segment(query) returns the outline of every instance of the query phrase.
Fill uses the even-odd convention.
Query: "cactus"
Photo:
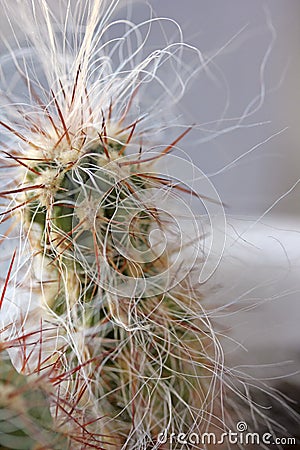
[[[178,251],[177,247],[168,245],[160,252],[161,241],[152,246],[149,237],[152,230],[172,232],[168,218],[155,203],[157,192],[161,193],[167,183],[169,189],[175,189],[170,180],[161,179],[154,171],[152,162],[123,155],[133,135],[134,123],[129,134],[116,133],[119,138],[113,138],[106,130],[111,126],[104,121],[98,137],[90,140],[82,136],[82,148],[73,143],[65,160],[65,145],[56,146],[54,157],[37,148],[31,161],[26,155],[26,163],[20,163],[18,188],[3,195],[16,194],[15,201],[18,207],[13,213],[17,220],[21,220],[35,259],[41,261],[40,275],[42,307],[47,310],[48,321],[57,316],[60,339],[65,341],[60,349],[62,356],[57,356],[52,363],[58,372],[51,380],[60,391],[60,398],[69,403],[72,413],[80,416],[81,423],[96,421],[90,428],[103,435],[106,445],[117,446],[128,444],[132,449],[154,442],[160,431],[168,428],[170,420],[179,431],[192,429],[202,417],[211,399],[208,393],[212,375],[208,361],[206,346],[208,326],[199,315],[199,296],[193,297],[186,282],[172,286],[172,279],[168,271]],[[34,371],[42,372],[49,363],[48,358],[38,364]],[[47,290],[44,286],[51,277],[52,287]],[[22,161],[20,153],[13,159]],[[173,148],[174,142],[166,150]]]
[[[172,175],[170,155],[192,128],[186,127],[162,145],[164,112],[166,98],[160,98],[161,124],[155,129],[150,105],[142,112],[143,92],[152,76],[155,80],[158,67],[170,58],[169,48],[154,52],[127,72],[121,60],[119,69],[111,72],[105,61],[110,53],[98,41],[107,24],[104,12],[105,1],[89,2],[84,33],[77,37],[81,43],[77,51],[64,49],[65,59],[59,60],[59,36],[51,5],[25,2],[20,12],[25,33],[35,20],[40,21],[28,39],[37,39],[45,23],[47,36],[28,48],[29,55],[15,62],[18,74],[18,84],[10,88],[10,77],[4,72],[7,92],[16,100],[7,104],[0,123],[6,139],[2,157],[7,176],[1,194],[4,203],[1,214],[3,225],[7,224],[5,243],[18,241],[19,246],[11,252],[5,268],[6,273],[1,300],[1,312],[8,315],[3,320],[3,339],[16,370],[29,377],[40,376],[52,388],[48,410],[65,437],[62,448],[159,448],[158,435],[165,430],[183,432],[205,430],[220,402],[214,399],[218,383],[215,358],[217,339],[201,305],[201,295],[193,280],[192,270],[202,264],[201,237],[189,205],[192,197],[201,198],[199,194]],[[177,64],[176,53],[183,50],[185,44],[179,43],[173,48],[172,65]],[[41,55],[47,52],[54,66],[49,69]],[[140,25],[128,31],[138,36]],[[160,169],[162,160],[168,161],[165,170]],[[127,64],[134,64],[134,56],[130,56]],[[40,74],[33,73],[32,61]],[[26,98],[20,107],[17,98]],[[181,225],[190,222],[187,230]]]
[[[49,388],[49,384],[44,382],[43,377],[39,377],[35,376],[31,378],[16,372],[7,357],[1,355],[0,366],[0,444],[1,449],[31,450],[46,449],[54,449],[58,450],[66,447],[67,440],[64,434],[55,424],[50,412],[50,399],[52,393],[45,389]]]
[[[4,61],[1,80],[5,93],[0,123],[3,134],[1,162],[4,173],[1,191],[2,246],[7,246],[7,260],[3,261],[3,286],[0,300],[2,332],[1,342],[18,374],[7,368],[7,360],[1,360],[3,393],[1,397],[1,412],[17,415],[17,422],[4,424],[0,436],[4,445],[15,449],[22,438],[22,448],[81,449],[85,448],[126,449],[185,448],[181,445],[166,447],[158,440],[161,433],[200,433],[226,429],[226,415],[236,414],[223,391],[233,392],[229,371],[224,368],[223,351],[206,310],[199,277],[207,258],[203,250],[205,234],[199,231],[199,219],[191,212],[194,198],[223,212],[222,204],[207,179],[190,163],[189,169],[195,180],[177,176],[186,162],[173,154],[193,127],[180,124],[172,110],[183,96],[185,81],[204,64],[201,53],[180,41],[145,55],[143,50],[149,29],[143,37],[143,27],[154,26],[156,19],[151,19],[137,26],[126,20],[109,23],[119,1],[86,1],[86,8],[61,1],[58,13],[49,0],[18,2],[25,46]],[[126,30],[119,38],[106,38],[106,34],[117,24],[125,26]],[[176,75],[172,93],[168,88],[163,74],[165,69]],[[195,56],[195,68],[187,66],[182,55],[185,51]],[[195,188],[196,180],[204,180],[204,192]],[[10,409],[8,399],[12,395],[19,399]],[[4,9],[9,16],[11,6],[3,0]],[[149,84],[155,87],[151,98],[147,90]],[[119,52],[120,60],[115,66],[115,56]],[[220,256],[224,246],[219,245]],[[163,91],[156,94],[157,86]]]

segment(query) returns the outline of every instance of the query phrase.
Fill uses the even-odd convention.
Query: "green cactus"
[[[0,446],[18,449],[64,449],[138,450],[186,448],[180,444],[162,447],[157,437],[162,433],[202,433],[215,427],[217,433],[227,428],[227,414],[236,417],[232,400],[226,403],[226,394],[235,392],[229,370],[225,370],[223,351],[206,310],[200,276],[207,259],[204,242],[207,234],[198,228],[199,217],[192,213],[193,199],[203,201],[212,229],[220,210],[211,212],[207,204],[220,205],[224,235],[226,226],[223,205],[207,177],[185,158],[171,155],[193,127],[182,123],[175,108],[180,101],[191,78],[208,64],[198,50],[183,43],[181,31],[174,21],[169,22],[176,34],[168,36],[166,47],[145,52],[144,48],[152,28],[159,21],[154,17],[137,25],[126,19],[110,23],[112,14],[121,2],[117,0],[60,1],[56,4],[47,0],[18,0],[18,22],[24,43],[1,64],[0,93],[6,96],[0,112],[2,177],[0,222],[4,228],[2,245],[11,244],[3,263],[3,285],[0,298],[1,342],[19,373],[8,367],[7,359],[1,359]],[[210,245],[214,268],[222,257],[223,245],[216,239],[217,246]],[[13,2],[3,1],[7,15],[15,17]],[[121,35],[115,38],[113,26],[120,26]]]
[[[17,450],[60,450],[67,447],[67,440],[64,434],[60,429],[55,427],[55,422],[50,413],[50,404],[51,392],[49,392],[49,385],[42,377],[34,376],[29,377],[16,372],[7,356],[1,355],[0,364],[0,448],[4,450],[12,449]]]
[[[55,362],[62,370],[56,381],[67,383],[66,399],[86,417],[93,417],[96,424],[89,427],[95,433],[100,430],[107,445],[127,445],[131,449],[140,443],[140,434],[153,443],[161,430],[166,428],[170,419],[178,429],[189,430],[196,426],[210,401],[208,393],[212,372],[207,366],[205,327],[199,317],[199,297],[193,298],[187,286],[180,285],[171,289],[154,283],[147,286],[148,281],[167,270],[178,249],[166,247],[157,257],[148,237],[152,229],[167,229],[169,225],[162,213],[150,201],[153,188],[163,190],[165,181],[155,176],[153,162],[145,163],[123,154],[132,136],[125,137],[123,143],[99,132],[101,144],[87,143],[81,150],[73,150],[73,160],[61,163],[64,148],[51,160],[38,156],[40,161],[21,171],[20,179],[24,179],[21,203],[26,205],[22,214],[26,221],[27,233],[34,249],[42,254],[46,274],[49,266],[57,275],[56,286],[46,298],[47,307],[71,327],[78,339],[76,352],[67,331],[61,327],[60,332],[68,342],[63,349],[63,364],[59,357]],[[102,269],[106,270],[111,267],[118,278],[103,279]],[[128,280],[136,283],[136,290],[126,294]],[[124,296],[115,292],[124,289]],[[102,416],[102,424],[96,420]],[[62,368],[67,368],[65,376]]]
[[[7,171],[6,187],[0,192],[4,202],[3,223],[8,222],[7,236],[17,239],[20,246],[12,252],[1,297],[0,308],[13,312],[4,324],[4,341],[10,349],[10,358],[22,373],[13,377],[27,384],[30,401],[36,403],[35,412],[46,411],[35,426],[33,435],[21,422],[2,437],[17,442],[19,427],[24,435],[24,448],[34,448],[44,434],[45,425],[54,432],[48,436],[53,448],[144,449],[159,445],[156,437],[166,429],[177,431],[201,430],[214,413],[216,401],[211,387],[216,377],[213,349],[216,340],[208,319],[202,312],[200,292],[188,277],[196,258],[181,258],[181,251],[199,247],[200,236],[194,233],[183,238],[178,216],[190,221],[189,210],[179,198],[197,196],[193,189],[183,185],[169,173],[161,175],[158,163],[169,154],[192,128],[187,127],[158,150],[152,147],[158,141],[141,125],[144,116],[130,111],[140,84],[139,77],[159,55],[153,54],[140,65],[137,71],[128,74],[121,68],[112,81],[104,84],[87,73],[93,66],[91,55],[85,55],[74,73],[52,83],[48,79],[48,91],[43,89],[39,81],[27,79],[28,96],[30,100],[28,115],[24,114],[26,129],[21,132],[13,117],[19,106],[9,106],[6,121],[0,121],[8,142],[3,158],[13,160],[12,172]],[[102,2],[91,2],[87,28],[82,49],[88,54],[88,36],[97,33],[96,12]],[[37,374],[42,374],[46,395],[31,388]],[[30,404],[26,410],[18,415],[18,421],[31,420]],[[35,122],[31,116],[33,110],[40,113]],[[21,357],[19,351],[20,340],[22,344]]]

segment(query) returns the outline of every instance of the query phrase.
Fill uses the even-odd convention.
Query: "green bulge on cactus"
[[[51,450],[60,450],[63,448],[68,448],[67,440],[61,430],[55,428],[55,424],[50,412],[49,393],[43,388],[50,385],[45,384],[41,377],[35,376],[28,377],[17,372],[5,355],[1,354],[0,357],[0,448],[4,450],[36,450],[40,449]]]

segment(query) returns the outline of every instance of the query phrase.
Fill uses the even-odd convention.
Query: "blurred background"
[[[150,0],[157,16],[173,17],[182,26],[185,41],[198,47],[208,59],[214,55],[212,62],[216,78],[211,79],[204,73],[198,76],[182,102],[190,122],[199,124],[221,119],[227,101],[226,118],[242,117],[247,109],[253,113],[247,123],[258,123],[254,127],[237,129],[195,147],[189,154],[196,165],[210,176],[227,208],[228,226],[227,247],[220,266],[209,284],[211,302],[232,303],[221,322],[231,329],[231,335],[245,347],[230,344],[231,357],[236,363],[248,365],[259,364],[253,370],[256,376],[269,376],[293,373],[292,380],[299,383],[300,301],[300,182],[300,128],[299,124],[300,108],[300,0],[228,0],[224,2],[217,0]]]
[[[228,0],[224,2],[217,0],[150,0],[158,16],[170,16],[181,24],[185,40],[199,48],[207,58],[214,56],[212,60],[215,79],[211,79],[204,73],[199,75],[183,100],[184,108],[192,123],[204,123],[222,118],[226,106],[225,118],[241,117],[247,112],[252,114],[247,123],[265,123],[254,127],[237,129],[194,147],[190,154],[194,163],[210,177],[227,207],[228,233],[226,249],[219,268],[206,286],[208,298],[212,305],[230,304],[228,308],[216,312],[215,316],[224,335],[231,338],[224,344],[231,364],[254,377],[265,379],[296,402],[293,406],[300,411],[300,325],[300,182],[300,61],[300,0]],[[283,410],[277,404],[268,413],[293,436],[299,436],[299,421],[284,416]]]
[[[215,0],[187,0],[183,2],[174,0],[151,0],[150,2],[158,16],[172,17],[182,26],[185,40],[199,48],[208,58],[216,54],[213,63],[218,80],[209,80],[205,73],[195,79],[192,89],[188,91],[184,101],[186,109],[197,124],[221,118],[226,101],[228,100],[228,108],[225,117],[240,117],[259,93],[262,86],[261,76],[264,80],[265,97],[260,108],[252,117],[252,122],[269,121],[269,124],[248,129],[243,129],[223,135],[211,142],[201,145],[193,155],[193,160],[207,173],[215,173],[238,157],[274,134],[283,130],[281,134],[251,152],[231,168],[214,177],[214,182],[222,196],[223,201],[230,206],[230,212],[256,215],[264,212],[299,179],[300,171],[299,130],[300,94],[300,59],[299,55],[300,37],[300,4],[298,0],[253,0],[249,1],[229,0],[222,2]],[[300,212],[299,195],[300,197],[300,185],[277,204],[274,212],[300,216]],[[257,107],[257,102],[251,109]]]

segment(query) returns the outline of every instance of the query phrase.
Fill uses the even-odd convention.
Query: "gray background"
[[[267,21],[270,21],[275,30],[276,38],[267,63],[265,73],[266,98],[259,112],[252,119],[256,121],[271,121],[269,125],[247,130],[240,130],[221,137],[210,143],[204,144],[192,156],[195,163],[207,173],[216,172],[259,142],[276,132],[288,127],[282,135],[265,144],[243,159],[234,167],[213,178],[223,200],[228,205],[232,213],[255,214],[263,212],[298,180],[300,175],[299,127],[300,115],[300,85],[299,78],[300,59],[299,55],[300,39],[300,2],[296,0],[228,0],[224,1],[216,0],[151,0],[157,15],[170,16],[179,22],[183,29],[186,40],[200,48],[205,54],[210,55],[220,48],[245,26],[241,33],[214,61],[223,74],[228,84],[230,99],[228,116],[240,116],[247,105],[260,92],[260,69],[262,61],[271,42],[271,33]],[[186,106],[194,121],[203,122],[219,118],[224,101],[224,86],[217,86],[202,76],[196,81],[185,99]],[[300,186],[276,206],[274,213],[300,214]]]
[[[228,236],[227,249],[219,269],[208,285],[208,295],[211,303],[233,303],[219,322],[231,329],[230,335],[243,344],[247,351],[231,342],[231,357],[238,363],[253,364],[276,363],[276,366],[262,367],[261,372],[266,375],[291,373],[299,368],[300,310],[300,185],[278,202],[279,198],[290,190],[300,177],[300,17],[300,0],[184,0],[150,0],[158,16],[170,16],[179,22],[183,29],[185,40],[197,46],[208,56],[213,54],[242,29],[241,33],[214,61],[227,81],[230,97],[228,116],[239,116],[260,90],[260,67],[272,40],[270,24],[274,28],[276,36],[265,69],[264,76],[266,95],[260,110],[252,117],[254,121],[271,121],[267,125],[232,132],[200,146],[189,154],[195,162],[207,175],[218,171],[259,143],[275,133],[288,127],[281,135],[264,144],[240,160],[235,166],[216,175],[212,179],[222,199],[228,206]],[[193,122],[200,123],[220,117],[224,101],[224,86],[218,86],[200,75],[184,99],[184,105]],[[275,203],[270,212],[256,223],[259,218]],[[257,376],[260,371],[256,366],[254,372]],[[277,363],[287,360],[295,361],[281,364]],[[241,239],[236,237],[246,230]],[[299,374],[294,377],[299,382]]]

